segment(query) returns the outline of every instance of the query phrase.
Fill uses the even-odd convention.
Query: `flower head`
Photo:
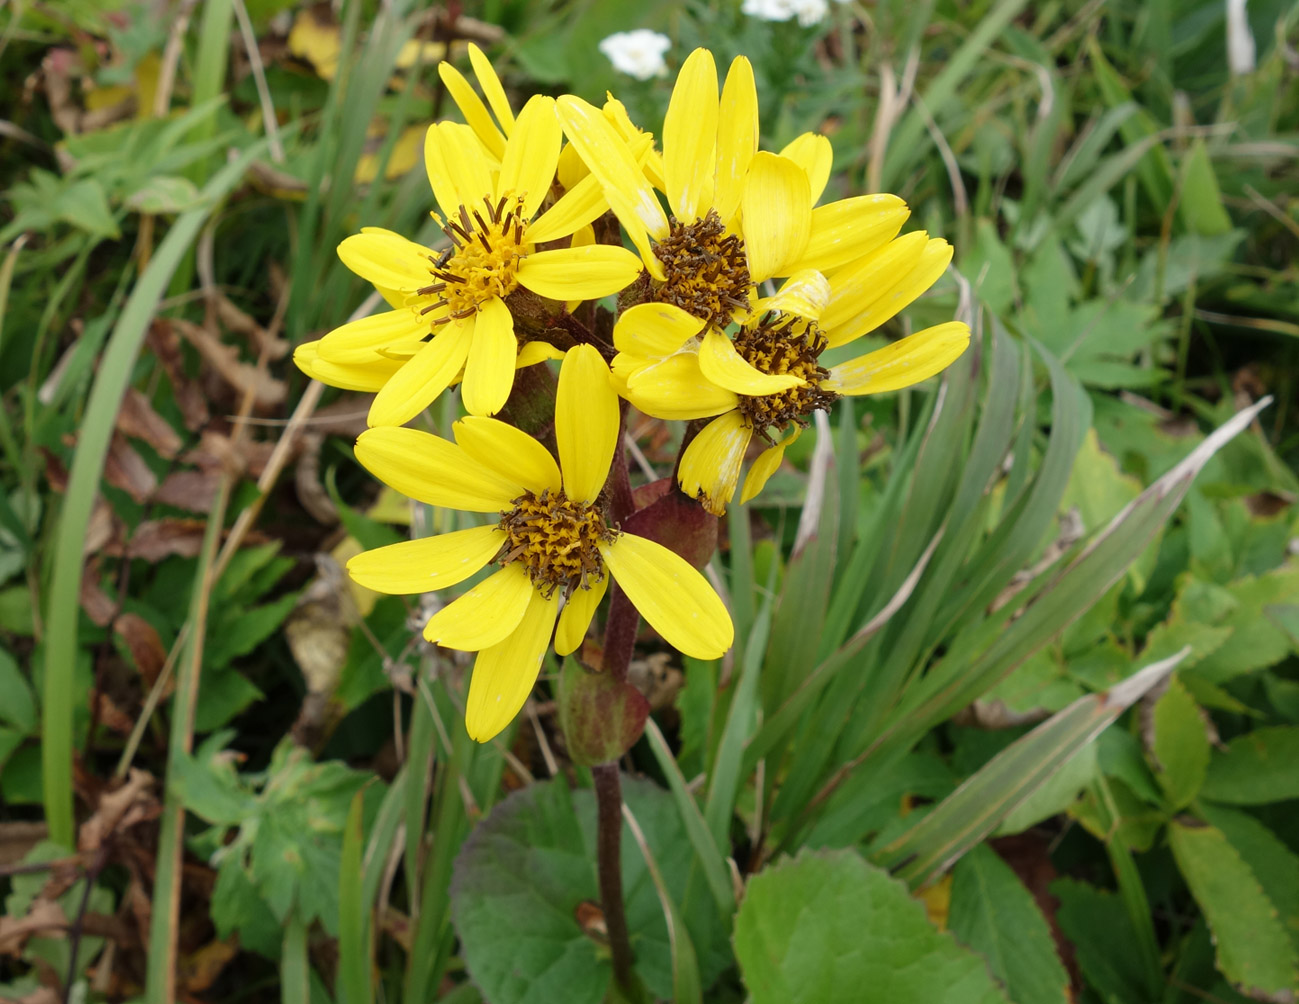
[[[455,123],[440,123],[429,128],[425,146],[425,164],[451,248],[440,253],[385,230],[371,228],[343,241],[338,252],[345,265],[377,287],[394,310],[347,324],[294,353],[300,368],[325,382],[337,384],[348,377],[337,370],[358,371],[351,383],[358,386],[391,368],[370,409],[369,425],[402,425],[420,412],[451,384],[462,377],[465,408],[475,415],[494,415],[509,397],[515,369],[558,354],[547,346],[517,337],[508,298],[521,288],[559,303],[604,296],[624,288],[641,270],[636,257],[623,248],[597,245],[540,250],[538,246],[566,238],[598,216],[603,204],[595,184],[579,186],[537,216],[554,178],[562,140],[552,98],[537,95],[519,113],[497,168],[471,128]]]
[[[735,494],[746,449],[755,434],[769,445],[752,466],[743,488],[742,502],[757,495],[814,410],[827,410],[838,397],[884,392],[913,385],[943,370],[966,349],[970,331],[964,322],[950,322],[920,331],[882,348],[834,366],[822,366],[820,357],[827,349],[847,344],[889,320],[938,280],[952,256],[948,242],[917,232],[893,239],[859,261],[834,272],[828,280],[813,269],[791,278],[775,296],[757,302],[752,317],[732,336],[712,330],[696,338],[698,327],[656,305],[640,305],[624,313],[615,328],[614,375],[623,394],[639,409],[656,417],[680,419],[712,418],[682,454],[677,478],[684,493],[699,498],[710,512],[720,515]]]
[[[670,39],[663,34],[647,29],[637,29],[632,31],[618,32],[603,39],[597,47],[607,56],[616,70],[639,80],[646,80],[667,74],[667,67],[663,57],[672,45]]]
[[[742,13],[767,21],[784,22],[796,16],[800,25],[806,27],[819,23],[829,10],[826,0],[744,0],[741,9]]]
[[[578,648],[612,576],[651,626],[681,651],[699,658],[717,658],[732,644],[733,628],[725,607],[701,574],[682,558],[658,543],[620,530],[607,520],[602,494],[619,434],[618,405],[606,365],[593,347],[580,346],[567,353],[560,373],[555,414],[559,464],[541,444],[514,427],[490,418],[468,417],[454,424],[455,443],[409,428],[376,428],[363,433],[356,445],[357,458],[377,477],[407,495],[433,505],[496,515],[495,523],[376,549],[354,557],[347,566],[356,582],[384,593],[421,593],[457,584],[491,563],[501,566],[488,577],[436,613],[424,627],[424,638],[450,648],[477,652],[466,710],[467,731],[478,741],[487,741],[507,725],[528,698],[554,629],[556,653],[564,656]]]

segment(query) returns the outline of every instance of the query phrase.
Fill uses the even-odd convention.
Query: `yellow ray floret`
[[[636,256],[620,247],[593,245],[538,250],[538,244],[566,239],[600,214],[604,205],[595,181],[581,185],[538,214],[551,189],[562,139],[553,99],[539,96],[530,100],[510,128],[498,165],[492,161],[471,127],[442,122],[429,129],[425,147],[426,168],[452,247],[441,254],[389,231],[369,228],[341,243],[339,257],[351,270],[374,284],[394,310],[342,326],[294,355],[305,371],[327,383],[378,391],[369,413],[370,426],[402,425],[420,412],[450,385],[461,380],[465,407],[475,415],[493,415],[503,406],[511,390],[516,366],[553,355],[520,338],[507,300],[521,288],[556,304],[601,297],[621,290],[642,271]]]
[[[569,351],[560,370],[556,408],[557,461],[538,441],[495,419],[471,416],[455,423],[454,442],[412,429],[384,427],[363,432],[356,446],[357,459],[381,480],[411,497],[439,506],[495,515],[493,524],[375,549],[350,559],[347,570],[358,583],[384,594],[426,592],[463,582],[491,564],[501,566],[428,619],[424,638],[446,647],[478,652],[467,701],[466,726],[473,739],[486,742],[501,731],[521,708],[535,682],[553,631],[555,651],[562,656],[579,648],[612,576],[650,625],[680,651],[700,659],[718,658],[733,642],[733,626],[724,605],[702,575],[684,559],[662,545],[609,525],[601,499],[619,435],[618,403],[607,366],[594,348],[583,345]]]

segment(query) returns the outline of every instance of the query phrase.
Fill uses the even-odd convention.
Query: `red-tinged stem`
[[[592,767],[597,804],[597,848],[600,897],[611,949],[614,978],[627,997],[633,996],[632,967],[632,954],[623,901],[620,862],[620,848],[622,825],[622,806],[619,768],[616,761]]]

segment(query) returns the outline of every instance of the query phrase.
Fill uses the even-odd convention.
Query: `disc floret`
[[[488,196],[483,199],[483,209],[469,209],[461,204],[457,219],[448,220],[443,230],[453,245],[439,256],[430,256],[432,283],[418,290],[419,296],[439,298],[422,308],[421,314],[434,313],[433,326],[471,317],[485,300],[508,297],[519,285],[518,264],[528,253],[523,239],[527,225],[521,196],[505,195],[494,202]]]
[[[539,494],[529,491],[512,500],[512,508],[502,513],[499,526],[507,538],[496,559],[503,565],[521,561],[530,580],[546,598],[552,597],[558,589],[566,599],[578,588],[588,589],[604,579],[605,571],[598,545],[611,543],[619,535],[607,526],[600,506],[571,501],[562,490],[544,489]]]
[[[804,385],[771,394],[756,396],[739,395],[737,408],[748,426],[770,442],[769,430],[784,432],[792,424],[805,427],[807,416],[816,410],[827,410],[839,396],[821,385],[830,375],[830,371],[819,364],[819,357],[827,347],[827,341],[814,322],[790,315],[769,315],[755,325],[742,328],[735,337],[735,348],[742,358],[760,372],[771,375],[791,374],[805,381]]]
[[[655,299],[674,305],[718,328],[725,328],[736,315],[747,312],[752,285],[743,237],[726,230],[718,213],[711,208],[704,217],[685,225],[673,217],[668,236],[654,244],[653,252],[662,264],[667,279],[655,289]]]

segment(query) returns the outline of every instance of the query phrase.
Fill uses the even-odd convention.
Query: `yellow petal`
[[[530,243],[538,244],[568,236],[597,218],[609,207],[598,178],[588,173],[539,217],[526,228],[525,239]]]
[[[638,248],[647,245],[645,234],[661,240],[668,235],[668,221],[653,190],[627,144],[616,132],[599,109],[570,94],[558,98],[557,105],[564,132],[603,187],[610,206]]]
[[[619,433],[619,414],[617,394],[610,383],[608,367],[594,346],[580,345],[566,353],[560,372],[555,408],[555,431],[565,494],[573,501],[590,503],[595,500],[607,480]]]
[[[520,481],[530,490],[538,494],[547,489],[557,491],[562,485],[559,468],[554,458],[540,442],[518,429],[498,420],[474,416],[469,416],[454,423],[453,430],[456,443],[478,462],[507,478]]]
[[[412,310],[401,308],[371,315],[345,324],[328,333],[320,340],[318,351],[321,357],[333,362],[342,363],[371,359],[376,351],[394,343],[417,341],[429,332],[429,322]]]
[[[759,316],[766,311],[777,311],[813,320],[818,319],[828,303],[831,295],[831,285],[824,275],[816,270],[806,269],[795,273],[786,280],[775,295],[754,301],[752,316]]]
[[[827,271],[838,268],[872,253],[895,237],[911,213],[902,199],[892,195],[882,194],[856,197],[837,201],[812,210],[810,236],[807,246],[793,266]]]
[[[558,300],[595,299],[620,291],[633,281],[642,272],[642,264],[637,256],[624,248],[610,245],[599,244],[535,252],[519,263],[517,278],[521,284],[539,295]]]
[[[498,644],[517,628],[536,589],[528,577],[524,564],[516,562],[505,566],[491,575],[433,615],[424,627],[423,636],[429,642],[457,650],[476,651]]]
[[[505,138],[492,119],[487,108],[461,73],[447,61],[438,65],[438,73],[452,99],[459,108],[468,124],[485,147],[499,160],[503,155],[506,145]]]
[[[806,385],[804,380],[792,374],[767,374],[757,369],[741,356],[728,336],[710,328],[704,336],[699,349],[699,363],[701,372],[708,379],[719,386],[746,396],[759,396],[778,393],[796,387]]]
[[[372,231],[350,236],[341,242],[337,250],[339,258],[351,271],[379,287],[406,292],[412,292],[432,282],[430,267],[436,255],[427,248],[390,233]]]
[[[365,360],[339,364],[318,357],[319,341],[300,344],[294,352],[294,363],[307,375],[329,386],[355,391],[372,392],[379,391],[398,370],[403,363],[398,360],[391,360],[375,355]]]
[[[477,80],[502,129],[507,136],[511,134],[514,126],[514,117],[503,87],[489,60],[478,46],[472,42],[467,45],[471,64]]]
[[[780,155],[789,158],[803,168],[809,179],[811,198],[813,205],[818,201],[827,183],[832,168],[833,152],[829,139],[819,134],[808,132],[797,137],[780,151]]]
[[[515,365],[517,370],[549,360],[563,358],[565,353],[549,343],[538,341],[532,341],[524,344],[519,350]]]
[[[639,410],[654,417],[666,419],[690,419],[716,416],[735,408],[739,402],[736,394],[709,381],[701,371],[697,353],[684,351],[630,374],[625,396]]]
[[[892,285],[914,268],[920,260],[928,241],[928,233],[917,231],[895,238],[879,249],[836,272],[831,278],[831,297],[818,323],[825,332],[844,326],[856,315],[864,311]]]
[[[600,550],[610,571],[621,588],[648,623],[669,643],[685,654],[701,659],[719,658],[733,643],[734,627],[725,606],[704,577],[683,558],[662,545],[632,534],[623,534],[610,544],[600,544]]]
[[[776,444],[763,451],[750,467],[745,479],[741,497],[741,504],[746,503],[759,494],[767,482],[780,466],[786,448],[797,440],[802,431],[800,427],[795,426],[792,434]]]
[[[637,354],[653,359],[665,357],[674,353],[703,328],[705,321],[672,304],[648,302],[633,306],[621,313],[615,325],[613,335],[615,347],[621,352]]]
[[[465,408],[473,415],[493,415],[505,405],[513,385],[518,346],[513,330],[513,316],[502,300],[493,297],[479,305],[473,336],[464,365],[464,376],[461,391]]]
[[[557,177],[565,190],[570,190],[577,186],[580,182],[591,176],[589,170],[576,148],[570,143],[564,146],[561,153],[557,169]]]
[[[554,100],[547,96],[535,95],[527,103],[521,112],[506,147],[496,188],[497,197],[512,195],[523,197],[523,219],[530,220],[548,194],[555,175],[562,138],[562,132],[555,110]]]
[[[966,323],[953,321],[922,330],[880,349],[831,368],[829,378],[822,382],[822,388],[851,396],[896,390],[913,385],[943,370],[964,352],[969,343],[970,331]]]
[[[555,621],[559,601],[558,592],[548,599],[534,589],[527,608],[516,630],[500,643],[479,653],[472,674],[466,706],[466,727],[470,737],[479,742],[487,742],[503,730],[523,706],[537,679]]]
[[[889,281],[880,294],[869,298],[869,304],[841,323],[832,325],[826,319],[830,312],[828,307],[822,321],[822,330],[826,335],[830,347],[841,345],[877,327],[893,317],[927,290],[941,277],[951,260],[953,249],[944,239],[928,240],[913,268]]]
[[[430,342],[423,344],[381,389],[372,403],[367,420],[370,426],[402,426],[422,411],[447,388],[463,366],[474,336],[474,325],[472,317],[468,323],[451,323],[440,329]]]
[[[457,584],[474,574],[488,563],[509,538],[493,524],[398,543],[362,552],[347,561],[347,569],[353,581],[369,589],[386,594],[410,594],[430,592]]]
[[[503,512],[510,508],[512,501],[525,491],[525,487],[517,478],[507,478],[477,462],[458,446],[444,439],[421,431],[403,427],[379,427],[362,432],[355,446],[356,459],[377,478],[406,496],[431,505],[474,512]]]
[[[714,205],[723,223],[730,224],[740,206],[744,180],[758,145],[759,116],[756,88],[751,64],[747,58],[738,55],[731,64],[721,95],[717,137],[717,156]]]
[[[458,216],[460,206],[475,208],[493,193],[490,167],[477,138],[469,127],[453,122],[441,122],[429,127],[425,144],[425,165],[435,197],[444,215],[450,219]]]
[[[751,279],[756,283],[779,274],[789,274],[781,267],[800,257],[807,243],[811,224],[810,187],[806,173],[792,161],[770,153],[758,152],[751,163],[742,201],[744,237]]]
[[[741,466],[752,432],[738,411],[730,411],[713,420],[691,441],[681,456],[678,473],[678,482],[683,492],[690,497],[698,498],[710,513],[721,515],[733,497],[738,483]]]
[[[580,647],[599,604],[607,589],[610,577],[606,575],[597,582],[590,584],[589,588],[577,588],[569,597],[560,613],[554,642],[556,654],[560,656],[568,655]]]
[[[676,80],[665,119],[662,136],[668,200],[677,219],[683,223],[691,223],[712,205],[719,108],[716,66],[710,51],[697,47],[685,61]]]

